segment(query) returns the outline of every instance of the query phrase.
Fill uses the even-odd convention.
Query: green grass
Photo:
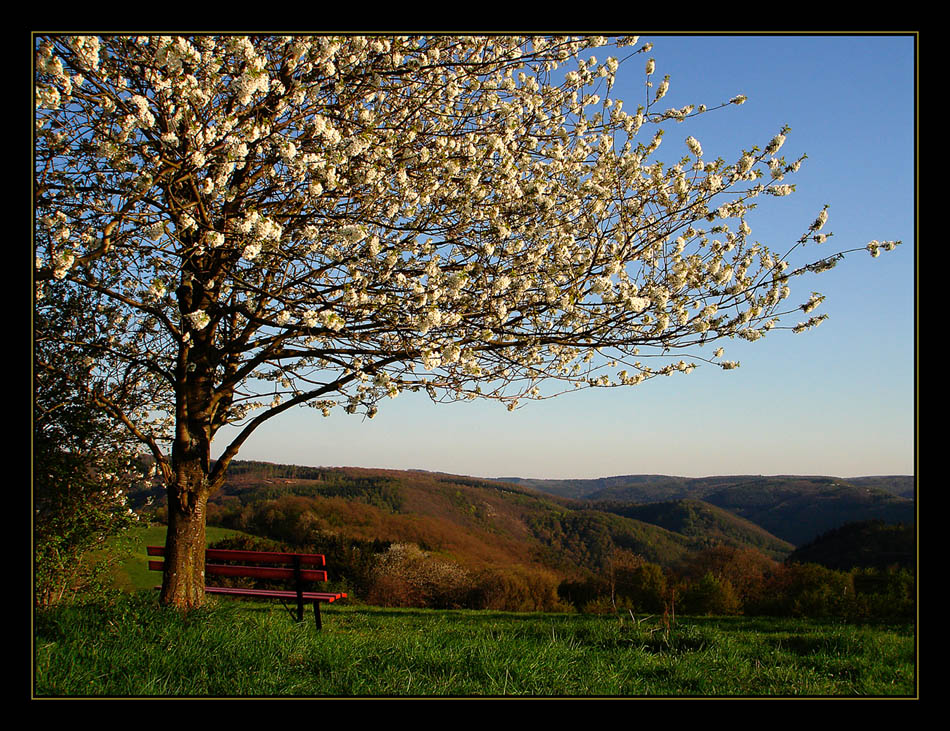
[[[850,625],[834,622],[752,617],[679,618],[671,631],[656,618],[582,615],[388,609],[340,604],[324,606],[324,631],[316,631],[309,609],[306,623],[296,624],[279,603],[255,603],[230,599],[212,600],[207,608],[186,615],[159,607],[154,589],[161,577],[147,569],[145,546],[164,544],[164,526],[134,530],[131,554],[116,573],[116,585],[124,590],[107,601],[58,607],[35,614],[34,693],[35,697],[288,697],[409,697],[582,696],[855,697],[916,696],[915,638],[913,625]],[[208,543],[235,532],[208,527]]]
[[[470,696],[915,696],[915,636],[911,626],[860,626],[787,619],[735,618],[681,618],[670,633],[654,618],[635,624],[629,617],[458,611],[405,610],[333,605],[324,608],[324,631],[316,631],[310,613],[303,624],[294,623],[279,603],[264,604],[225,600],[186,615],[158,607],[154,592],[137,592],[96,604],[58,607],[35,615],[35,696],[139,697],[328,696],[345,697]]]

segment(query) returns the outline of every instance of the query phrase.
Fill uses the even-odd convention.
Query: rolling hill
[[[300,545],[319,545],[324,553],[330,544],[357,561],[396,543],[411,543],[436,556],[472,570],[515,566],[548,571],[566,579],[604,572],[619,548],[636,554],[654,564],[673,568],[700,550],[720,545],[754,549],[779,562],[819,535],[851,523],[873,520],[888,524],[914,524],[914,501],[895,493],[906,490],[908,478],[867,478],[724,476],[701,478],[649,475],[604,478],[599,480],[493,480],[417,470],[311,467],[240,461],[233,463],[223,490],[208,504],[208,524]]]
[[[722,544],[737,547],[754,547],[766,555],[777,560],[782,560],[795,548],[792,544],[779,538],[752,522],[707,502],[685,498],[676,500],[651,503],[618,503],[607,501],[594,503],[599,509],[659,526],[690,539],[695,548]]]
[[[566,575],[602,569],[615,546],[632,550],[651,562],[672,566],[693,548],[693,539],[653,524],[598,509],[586,509],[582,504],[508,483],[431,472],[340,468],[305,468],[257,463],[237,463],[222,492],[209,505],[209,522],[270,537],[306,542],[309,536],[334,534],[351,540],[414,544],[471,568],[520,564],[545,567]]]
[[[848,523],[867,520],[881,520],[887,523],[915,523],[914,478],[908,476],[843,478],[818,476],[723,476],[692,478],[652,475],[631,475],[587,480],[542,480],[506,478],[509,482],[555,495],[584,499],[588,504],[609,503],[629,503],[640,504],[678,500],[703,501],[751,522],[782,540],[799,546],[827,531]]]
[[[896,496],[877,488],[852,484],[833,478],[764,478],[719,491],[706,497],[708,502],[753,522],[777,536],[796,545],[801,545],[828,531],[848,523],[875,519],[890,523],[915,523],[915,506],[913,500]]]
[[[913,525],[894,525],[875,520],[868,520],[845,525],[823,534],[811,542],[796,549],[789,557],[789,561],[819,564],[834,570],[848,570],[855,567],[866,568],[884,568],[895,565],[912,571],[916,564],[916,533]]]

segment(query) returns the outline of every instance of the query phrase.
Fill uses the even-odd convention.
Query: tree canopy
[[[670,78],[659,79],[649,44],[636,38],[479,36],[49,35],[35,37],[35,247],[38,308],[52,288],[86,289],[96,294],[88,344],[96,352],[96,401],[152,451],[170,491],[185,501],[220,484],[228,464],[257,426],[295,405],[369,415],[403,391],[425,391],[435,400],[493,398],[509,406],[579,387],[630,386],[659,375],[690,372],[701,360],[729,370],[721,348],[701,358],[676,354],[680,349],[735,337],[753,341],[776,329],[806,330],[824,318],[811,314],[823,297],[789,305],[793,277],[833,267],[846,252],[821,253],[793,265],[792,253],[825,243],[827,210],[775,251],[755,239],[745,216],[760,198],[792,194],[790,180],[803,161],[780,156],[787,129],[774,130],[728,159],[707,160],[697,138],[675,141],[672,164],[656,156],[665,132],[676,122],[744,102],[740,95],[713,107],[662,108]],[[642,73],[645,97],[632,106],[610,96],[619,73]],[[210,443],[227,423],[241,429],[215,465],[210,461]],[[126,409],[129,388],[149,394]],[[899,242],[873,242],[866,247],[873,255]]]

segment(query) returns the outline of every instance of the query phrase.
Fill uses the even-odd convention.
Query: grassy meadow
[[[915,697],[916,647],[913,625],[852,625],[839,622],[783,618],[729,617],[678,617],[672,623],[659,616],[521,613],[464,610],[392,609],[342,602],[323,607],[324,630],[317,631],[309,607],[305,622],[298,625],[280,603],[213,598],[205,609],[186,614],[160,608],[154,588],[160,576],[145,569],[145,544],[164,541],[164,528],[149,528],[137,536],[134,551],[117,576],[118,591],[108,599],[56,607],[34,613],[34,697],[697,697]],[[210,528],[209,541],[227,535]]]
[[[478,611],[445,611],[332,605],[324,609],[324,630],[316,631],[310,613],[303,624],[295,623],[281,605],[222,600],[188,616],[160,609],[153,594],[138,592],[119,596],[112,602],[60,607],[37,615],[35,627],[35,696],[134,697],[163,696],[190,697],[280,696],[393,697],[418,696],[470,697],[493,696],[762,696],[807,697],[913,696],[915,692],[915,643],[911,627],[857,626],[804,620],[747,618],[680,618],[669,628],[660,619],[578,614],[525,614]]]

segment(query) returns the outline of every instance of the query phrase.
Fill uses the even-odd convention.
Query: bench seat
[[[252,597],[266,597],[292,599],[296,599],[298,595],[296,591],[288,590],[254,589],[250,588],[206,586],[204,592],[212,594],[225,594]],[[345,592],[332,593],[328,592],[305,592],[300,595],[304,600],[313,601],[321,601],[330,603],[338,599],[348,597]]]
[[[325,566],[325,557],[320,554],[236,550],[228,549],[206,549],[205,577],[220,576],[285,581],[294,589],[264,589],[205,585],[205,593],[253,598],[272,598],[297,602],[296,619],[302,622],[305,602],[312,602],[317,627],[322,628],[320,602],[330,603],[347,597],[346,592],[325,592],[304,590],[304,583],[323,582],[327,581],[327,573],[324,569],[304,568],[311,566]],[[148,556],[164,557],[164,546],[147,546]],[[150,570],[164,571],[164,560],[150,560],[147,565]],[[210,563],[210,561],[226,561],[230,563]]]

